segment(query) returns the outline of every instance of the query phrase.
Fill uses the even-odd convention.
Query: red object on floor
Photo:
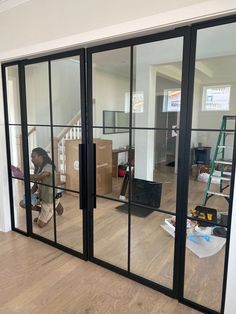
[[[126,173],[126,170],[121,168],[118,168],[118,176],[120,177],[124,177]]]

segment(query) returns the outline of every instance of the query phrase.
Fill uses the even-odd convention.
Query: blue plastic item
[[[33,194],[31,194],[31,204],[34,204],[37,200],[38,199],[37,195]],[[26,204],[25,196],[24,195],[23,200],[24,204]]]
[[[188,238],[189,240],[197,244],[199,244],[199,240],[198,242],[197,239],[201,238],[207,241],[208,243],[210,240],[210,236],[208,235],[189,235]]]

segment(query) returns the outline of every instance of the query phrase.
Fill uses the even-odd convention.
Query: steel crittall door
[[[37,238],[45,239],[59,247],[87,259],[86,232],[85,228],[86,222],[86,193],[85,171],[86,167],[85,148],[85,81],[84,49],[75,51],[69,52],[23,61],[13,67],[5,65],[4,72],[6,85],[11,87],[5,98],[6,109],[11,113],[9,123],[17,123],[17,127],[9,125],[11,149],[9,153],[12,165],[21,169],[24,173],[25,184],[15,171],[12,180],[15,186],[9,185],[14,190],[15,206],[13,216],[16,229],[25,231]],[[32,210],[31,203],[30,191],[34,183],[30,174],[34,174],[35,168],[31,160],[32,149],[40,147],[45,154],[41,157],[47,165],[47,171],[50,175],[47,181],[43,180],[37,182],[38,191],[44,191],[44,195],[47,195],[47,200],[40,198],[37,211]],[[38,223],[38,219],[43,211],[48,211],[48,221],[45,217],[45,226],[41,229]],[[18,210],[20,200],[26,193],[26,211],[22,209]],[[14,103],[14,108],[8,105],[9,101]],[[25,212],[27,212],[27,227],[25,219]]]
[[[144,44],[141,38],[140,43],[136,41],[134,45],[116,48],[111,45],[89,49],[90,72],[92,85],[89,95],[91,104],[92,120],[90,126],[90,135],[96,145],[94,161],[94,179],[96,187],[96,207],[92,212],[92,229],[91,254],[94,261],[144,282],[152,286],[157,287],[170,294],[174,292],[174,263],[175,249],[174,226],[177,214],[176,209],[179,201],[176,195],[178,178],[179,142],[180,130],[179,126],[181,107],[182,66],[184,37],[180,35],[176,37],[168,35],[168,40],[164,35],[148,42],[147,37]]]

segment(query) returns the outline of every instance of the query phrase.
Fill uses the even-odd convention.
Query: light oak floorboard
[[[160,226],[169,215],[165,215],[154,210],[150,215],[143,217],[131,216],[131,272],[145,278],[158,283],[166,287],[171,288],[173,284],[174,250],[174,239],[161,228]],[[94,211],[94,255],[98,258],[123,269],[127,271],[128,231],[128,215],[124,212],[118,210],[116,206],[123,205],[116,201],[97,198],[97,207]],[[225,248],[213,256],[201,259],[196,256],[190,250],[186,249],[185,278],[185,283],[184,294],[187,299],[216,310],[220,310],[223,279]],[[79,199],[78,194],[64,193],[61,201],[65,209],[62,216],[56,216],[57,232],[57,242],[77,251],[82,252],[83,237],[82,239],[82,212],[79,208]],[[156,173],[155,179],[163,183],[162,189],[161,208],[171,212],[175,212],[176,200],[176,175],[173,168],[162,166]],[[189,210],[195,206],[200,205],[206,183],[197,181],[190,177]],[[54,240],[53,226],[53,219],[42,229],[38,228],[34,223],[33,229],[35,233],[49,239]],[[222,198],[214,197],[209,200],[207,205],[220,211],[227,211],[228,203]],[[113,178],[113,192],[110,196],[118,199],[120,189],[122,182],[122,178]],[[25,218],[25,210],[18,209],[19,227],[23,229]],[[38,213],[33,213],[34,218]],[[216,185],[211,188],[217,188]],[[20,199],[19,195],[16,199]]]
[[[197,314],[199,312],[180,304],[175,300],[149,288],[121,276],[92,263],[83,261],[77,258],[53,248],[33,239],[25,237],[14,232],[0,233],[0,314],[18,313],[22,314],[29,313],[51,314],[56,313],[90,313],[113,314],[126,313],[145,314],[149,313],[154,314],[158,313],[165,314]]]

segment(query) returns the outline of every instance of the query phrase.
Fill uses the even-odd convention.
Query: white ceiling
[[[26,2],[31,1],[29,0],[0,0],[0,13],[11,9]]]

